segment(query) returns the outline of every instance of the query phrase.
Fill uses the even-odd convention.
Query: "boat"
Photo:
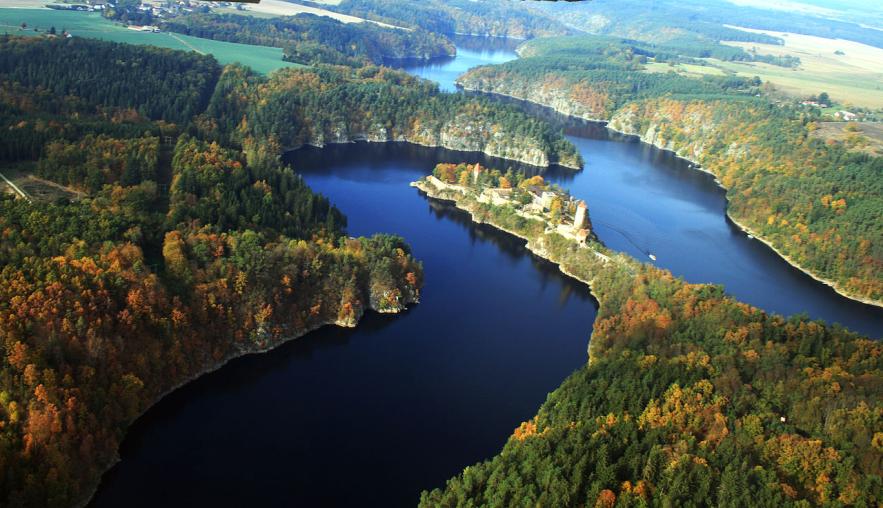
[[[654,261],[657,259],[655,255],[651,253],[648,253],[649,258]]]
[[[753,235],[749,234],[747,236],[748,239],[754,239]]]

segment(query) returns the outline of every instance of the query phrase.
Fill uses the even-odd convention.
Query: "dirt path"
[[[205,55],[206,53],[198,49],[186,41],[176,35],[172,33],[168,33],[169,36],[175,39],[185,46],[193,51],[194,51],[201,55]]]
[[[23,191],[23,190],[1,173],[0,172],[0,177],[18,194],[23,198],[29,202],[32,202],[32,200],[28,194]]]
[[[72,194],[78,198],[82,198],[86,196],[86,192],[79,191],[74,189],[30,174],[31,175],[26,175],[28,179],[36,182],[42,185],[50,187],[55,188],[65,193]]]

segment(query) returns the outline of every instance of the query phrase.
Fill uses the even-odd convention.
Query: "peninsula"
[[[221,75],[207,110],[210,120],[200,124],[209,134],[240,144],[249,152],[270,150],[276,153],[306,145],[322,146],[326,144],[357,141],[386,142],[405,142],[464,151],[475,151],[544,168],[554,164],[573,169],[581,169],[583,162],[581,156],[561,132],[513,107],[496,104],[490,100],[440,92],[435,84],[389,68],[370,66],[354,68],[339,66],[279,70],[267,78],[240,66],[227,66]]]
[[[881,450],[877,447],[879,416],[870,416],[881,393],[874,380],[883,369],[881,344],[820,322],[772,315],[728,297],[720,286],[686,283],[667,272],[605,248],[591,235],[591,222],[581,203],[541,179],[464,164],[441,164],[427,177],[411,184],[432,198],[450,201],[474,218],[524,239],[532,252],[559,265],[561,271],[589,285],[600,306],[593,329],[588,362],[551,394],[536,416],[516,429],[499,456],[467,468],[444,488],[422,493],[421,506],[470,504],[596,505],[669,503],[673,505],[733,502],[738,505],[841,502],[847,504],[875,503],[875,481]]]
[[[245,154],[238,147],[201,134],[192,116],[203,113],[221,70],[213,58],[202,55],[96,41],[0,37],[0,119],[4,132],[0,144],[1,163],[45,179],[52,191],[26,199],[0,195],[0,347],[4,352],[0,365],[0,506],[68,507],[86,504],[104,472],[118,459],[118,448],[130,425],[164,394],[237,356],[267,350],[324,325],[354,326],[365,311],[399,312],[419,299],[423,269],[401,237],[382,235],[356,239],[346,234],[346,217],[270,152]]]
[[[611,129],[639,137],[642,141],[672,151],[714,175],[727,192],[731,219],[776,250],[784,259],[852,299],[883,306],[883,259],[880,255],[883,197],[879,174],[883,165],[881,157],[853,151],[843,144],[823,142],[810,134],[819,115],[796,102],[772,102],[759,80],[729,76],[691,77],[679,74],[647,72],[651,57],[657,63],[679,59],[677,49],[613,38],[589,36],[535,40],[521,45],[519,60],[500,65],[473,68],[457,80],[467,90],[506,95],[550,107],[563,114],[588,120],[608,122]]]

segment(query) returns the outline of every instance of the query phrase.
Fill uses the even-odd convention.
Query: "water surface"
[[[326,328],[265,354],[241,358],[167,396],[132,427],[121,449],[122,461],[105,477],[92,506],[413,506],[422,489],[438,487],[464,467],[495,455],[517,424],[533,416],[544,397],[584,361],[596,306],[585,288],[525,251],[522,242],[485,226],[474,225],[464,213],[424,197],[407,185],[442,161],[477,161],[497,167],[518,165],[481,156],[408,145],[359,143],[296,151],[287,158],[315,189],[327,195],[349,218],[349,233],[357,235],[388,232],[404,236],[425,266],[426,286],[421,303],[400,316],[367,315],[356,329]],[[597,232],[606,245],[645,260],[649,251],[658,257],[658,264],[693,282],[722,283],[733,296],[773,312],[805,313],[878,337],[883,329],[883,311],[842,297],[793,268],[760,242],[750,240],[726,219],[724,194],[710,176],[688,168],[684,160],[631,139],[615,136],[599,125],[560,119],[554,115],[587,160],[584,172],[554,170],[547,176],[587,201]],[[408,70],[438,80],[442,89],[452,90],[454,77],[476,63],[496,63],[515,57],[510,45],[496,50],[460,50],[458,58]],[[548,111],[533,107],[535,114],[549,115]]]
[[[690,167],[690,163],[672,153],[641,142],[635,136],[624,136],[606,129],[602,124],[565,117],[547,108],[517,100],[491,95],[494,100],[518,106],[533,115],[543,118],[562,129],[584,158],[586,167],[579,173],[565,168],[553,168],[545,176],[587,202],[596,233],[605,245],[650,263],[650,253],[657,258],[654,263],[691,282],[722,284],[730,295],[770,312],[788,316],[802,314],[831,323],[838,323],[852,330],[874,338],[883,338],[883,309],[846,298],[788,263],[766,245],[742,232],[726,215],[726,194],[711,175]],[[438,79],[446,79],[446,74],[440,73]]]
[[[596,124],[569,120],[565,125],[569,139],[575,144],[586,160],[585,170],[577,174],[562,170],[554,171],[548,176],[587,202],[596,232],[607,246],[648,262],[650,252],[657,257],[656,264],[691,282],[723,284],[727,292],[740,300],[772,312],[787,315],[802,314],[831,323],[839,323],[855,331],[877,338],[883,337],[883,309],[849,299],[790,265],[770,248],[756,239],[751,239],[727,217],[725,191],[716,184],[712,176],[689,167],[689,163],[670,152],[657,149],[632,137],[619,136]]]
[[[167,396],[132,427],[121,449],[122,461],[105,478],[92,506],[414,506],[421,490],[439,487],[466,466],[495,455],[518,424],[532,417],[549,392],[584,362],[596,305],[584,285],[560,274],[556,267],[527,253],[521,241],[486,226],[475,226],[464,212],[426,198],[407,184],[425,174],[436,162],[475,155],[405,145],[364,143],[298,151],[288,157],[314,189],[327,195],[349,217],[349,234],[364,235],[382,231],[403,235],[424,265],[426,286],[421,303],[400,316],[367,315],[355,330],[326,328],[265,354],[239,359]],[[501,162],[474,156],[486,165]]]
[[[500,64],[518,58],[514,51],[520,41],[501,38],[493,38],[466,36],[458,36],[453,39],[457,46],[457,53],[456,57],[438,59],[429,63],[415,62],[402,64],[397,67],[423,78],[438,82],[441,90],[449,92],[456,92],[456,86],[454,82],[457,77],[473,67],[481,65]]]

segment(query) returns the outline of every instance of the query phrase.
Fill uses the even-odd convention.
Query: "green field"
[[[719,76],[727,74],[724,71],[717,67],[709,65],[701,65],[681,63],[673,65],[666,63],[648,62],[645,66],[647,72],[658,72],[656,73],[676,72],[680,74],[686,74],[694,76],[709,75],[715,75]]]
[[[0,32],[18,35],[37,35],[45,33],[51,26],[55,26],[57,31],[67,30],[75,36],[96,38],[117,42],[155,46],[211,54],[222,64],[239,63],[246,65],[259,72],[266,73],[284,67],[299,66],[299,64],[282,61],[282,49],[260,46],[216,41],[177,34],[137,32],[103,18],[99,13],[87,12],[60,11],[48,9],[32,9],[0,8]],[[23,21],[28,25],[27,31],[21,31],[20,26]],[[38,28],[41,32],[34,32],[32,28]]]
[[[804,98],[825,91],[829,93],[832,99],[846,107],[859,106],[874,108],[883,108],[883,87],[880,80],[881,74],[860,73],[842,74],[820,72],[810,65],[803,64],[795,69],[780,67],[758,62],[725,62],[709,59],[716,66],[744,77],[757,76],[764,81],[770,82],[779,89],[798,98]]]

